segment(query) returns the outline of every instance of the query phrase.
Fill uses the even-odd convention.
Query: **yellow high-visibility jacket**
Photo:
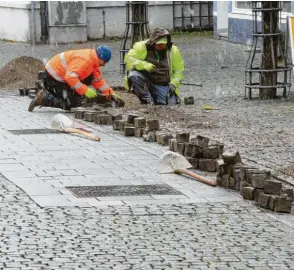
[[[167,50],[169,67],[170,73],[170,84],[173,84],[176,88],[175,94],[180,97],[179,87],[181,81],[184,77],[183,73],[184,71],[184,62],[182,58],[181,54],[178,48],[174,45],[172,45],[171,49]],[[146,47],[148,40],[144,41],[141,41],[134,44],[132,50],[131,48],[125,56],[124,62],[126,65],[127,70],[134,70],[136,65],[140,62],[144,61],[147,55],[147,47]],[[127,76],[125,79],[125,86],[128,91],[129,89]]]

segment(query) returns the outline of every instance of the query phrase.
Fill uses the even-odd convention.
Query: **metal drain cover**
[[[123,185],[101,186],[73,186],[65,187],[68,189],[75,195],[80,198],[85,197],[89,197],[122,196],[131,196],[154,195],[182,195],[182,193],[168,185],[162,184],[164,185]]]
[[[7,130],[10,132],[15,135],[25,135],[42,134],[61,134],[61,132],[57,130],[53,129],[22,129],[18,130]]]

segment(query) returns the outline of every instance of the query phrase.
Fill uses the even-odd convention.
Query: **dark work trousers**
[[[45,103],[47,103],[43,106],[47,106],[59,108],[66,110],[68,110],[72,108],[81,106],[82,103],[84,99],[84,97],[80,95],[66,83],[57,81],[46,71],[45,70],[46,75],[44,79],[44,84],[45,88],[48,92],[45,97]],[[93,80],[93,76],[92,74],[81,82],[87,85],[91,85],[91,84]]]
[[[179,99],[175,94],[169,97],[169,86],[163,86],[154,84],[145,76],[140,72],[135,70],[131,70],[128,75],[129,87],[133,92],[140,100],[141,104],[145,104],[168,105],[173,105],[179,103]]]

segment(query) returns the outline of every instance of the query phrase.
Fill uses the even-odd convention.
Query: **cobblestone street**
[[[243,201],[233,202],[204,202],[190,204],[156,205],[111,206],[99,209],[95,208],[76,207],[40,208],[21,191],[8,181],[1,178],[1,224],[5,229],[0,233],[1,246],[0,253],[1,260],[0,265],[1,269],[293,269],[293,258],[294,254],[293,239],[293,228],[282,223],[263,211],[258,210],[255,206]]]
[[[110,127],[87,124],[101,138],[101,142],[94,142],[77,136],[65,134],[40,134],[14,135],[11,130],[49,128],[52,117],[61,111],[56,109],[38,108],[32,114],[27,111],[30,98],[17,96],[18,92],[0,90],[0,186],[1,223],[0,242],[0,269],[188,269],[294,269],[294,214],[278,214],[258,207],[254,202],[246,201],[236,192],[217,187],[211,187],[178,175],[158,173],[156,168],[160,155],[166,151],[167,147],[145,142],[140,138],[124,137]],[[184,82],[196,83],[201,82],[203,87],[182,85],[182,96],[195,96],[195,106],[183,106],[183,110],[196,117],[202,117],[207,126],[192,132],[223,141],[226,148],[238,149],[243,160],[275,171],[293,163],[293,93],[285,100],[260,102],[244,100],[244,66],[248,55],[243,46],[209,38],[184,36],[175,38],[175,43],[181,48],[186,67]],[[162,195],[77,198],[65,187],[72,186],[154,185],[168,184],[182,195]],[[27,55],[40,59],[46,59],[59,52],[73,48],[94,47],[96,42],[58,46],[40,45],[34,47],[24,44],[14,44],[2,42],[0,46],[0,68],[17,56]],[[105,42],[113,49],[114,57],[103,73],[111,85],[122,85],[123,77],[119,72],[119,41]],[[200,109],[205,103],[220,109],[215,111],[204,111]]]

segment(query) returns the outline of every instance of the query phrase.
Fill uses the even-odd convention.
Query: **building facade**
[[[52,44],[59,43],[80,42],[108,37],[122,37],[126,26],[126,2],[118,1],[12,1],[0,1],[0,39],[29,43],[33,44],[38,43],[48,43]],[[148,1],[148,16],[149,26],[151,30],[157,27],[162,27],[171,30],[203,30],[213,29],[213,1]]]
[[[214,21],[214,36],[217,38],[221,38],[226,39],[231,42],[239,43],[243,44],[250,45],[252,41],[252,12],[251,10],[252,6],[251,1],[214,1],[213,9]],[[283,9],[281,13],[280,22],[280,26],[282,30],[285,30],[286,18],[294,13],[294,6],[292,1],[281,1],[282,7]],[[260,22],[262,18],[258,18]]]

